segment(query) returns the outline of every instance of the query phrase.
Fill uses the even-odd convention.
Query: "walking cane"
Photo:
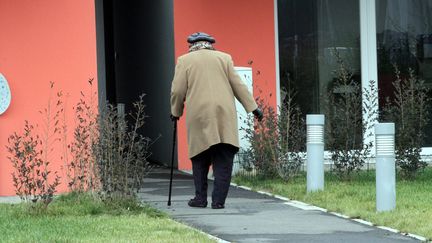
[[[173,172],[174,160],[176,140],[177,124],[177,120],[174,120],[174,124],[173,139],[172,153],[171,166],[170,180],[169,189],[169,194],[167,206],[171,206],[171,196],[172,188]]]

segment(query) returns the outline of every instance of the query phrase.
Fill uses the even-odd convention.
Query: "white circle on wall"
[[[11,94],[10,90],[9,85],[5,77],[0,73],[0,115],[6,111],[9,106],[11,102]]]

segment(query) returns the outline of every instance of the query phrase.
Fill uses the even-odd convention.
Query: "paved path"
[[[150,173],[140,196],[145,201],[157,208],[171,215],[174,219],[230,242],[365,242],[369,243],[376,242],[416,242],[415,239],[338,217],[331,214],[316,210],[304,210],[288,205],[287,202],[276,198],[231,186],[225,209],[214,210],[209,207],[205,208],[191,208],[187,206],[187,201],[192,197],[194,190],[193,181],[190,175],[176,171],[173,186],[172,206],[168,208],[167,200],[169,181],[169,170],[157,169]],[[209,196],[213,187],[209,184]]]

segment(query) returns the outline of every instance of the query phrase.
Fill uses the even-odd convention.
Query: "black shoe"
[[[207,201],[202,200],[195,198],[189,200],[188,205],[191,207],[198,207],[203,208],[207,207]]]
[[[212,209],[221,209],[225,208],[224,205],[225,204],[217,203],[212,203],[211,206]]]

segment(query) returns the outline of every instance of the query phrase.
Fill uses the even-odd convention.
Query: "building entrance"
[[[171,160],[172,124],[169,118],[170,112],[170,89],[175,63],[174,52],[173,15],[173,0],[146,1],[96,0],[97,45],[98,55],[99,94],[101,102],[106,100],[115,105],[124,103],[126,113],[131,110],[133,102],[137,100],[141,94],[145,94],[146,113],[147,117],[142,134],[152,139],[157,139],[151,148],[152,154],[150,160],[159,163],[167,163]]]

